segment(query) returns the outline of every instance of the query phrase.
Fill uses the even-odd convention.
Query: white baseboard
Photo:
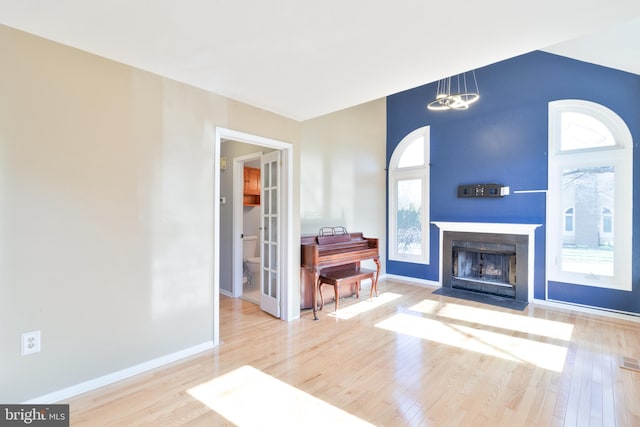
[[[61,390],[37,397],[23,403],[27,404],[51,404],[64,401],[78,395],[131,377],[205,351],[214,348],[213,341],[208,341],[201,344],[173,353],[109,374],[65,388]]]
[[[534,299],[533,303],[542,307],[556,309],[564,311],[570,311],[594,315],[630,321],[640,323],[640,315],[632,313],[623,312],[594,307],[554,300],[546,300]]]
[[[223,295],[231,298],[235,298],[233,294],[230,292],[220,288],[219,293]]]
[[[640,315],[635,313],[624,312],[588,306],[553,300],[546,300],[534,299],[532,303],[543,307],[568,311],[578,312],[629,321],[640,323]],[[386,279],[423,287],[442,287],[439,282],[389,274],[381,275],[380,280]]]

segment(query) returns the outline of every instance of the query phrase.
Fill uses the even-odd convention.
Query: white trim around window
[[[548,179],[549,185],[547,211],[547,280],[558,282],[628,291],[632,290],[632,252],[633,142],[630,131],[622,119],[615,113],[602,105],[582,100],[562,100],[549,102],[549,160]],[[566,112],[576,112],[590,116],[603,124],[613,135],[616,144],[603,147],[590,147],[561,151],[561,115]],[[602,202],[612,213],[613,233],[608,233],[606,244],[597,243],[591,246],[596,252],[604,249],[612,242],[612,259],[606,269],[597,264],[603,257],[598,256],[592,261],[588,252],[583,252],[579,240],[581,223],[590,222],[592,239],[597,231],[599,241],[603,240],[601,223]],[[583,210],[579,213],[578,198],[584,202],[590,195],[584,188],[580,188],[569,178],[583,170],[585,176],[593,171],[607,169],[613,176],[607,195],[600,196],[600,188],[595,193],[605,201],[589,202],[596,214],[590,218]],[[573,203],[573,232],[576,240],[572,247],[563,242],[563,233],[566,237],[565,220],[567,203]],[[575,185],[570,191],[568,185]]]
[[[389,260],[425,264],[429,264],[430,221],[429,214],[429,133],[429,125],[415,130],[405,136],[395,149],[390,160],[389,169],[389,212],[388,216],[389,228]],[[399,222],[410,223],[399,228]],[[407,197],[403,192],[410,192],[410,202]],[[407,220],[406,215],[412,217]]]

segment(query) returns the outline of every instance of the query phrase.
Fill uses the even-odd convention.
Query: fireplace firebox
[[[452,265],[451,284],[453,288],[463,289],[515,298],[517,256],[516,251],[516,245],[512,244],[490,243],[467,241],[452,241]]]
[[[443,269],[442,286],[500,296],[526,302],[528,298],[528,236],[524,235],[462,232],[443,232]]]

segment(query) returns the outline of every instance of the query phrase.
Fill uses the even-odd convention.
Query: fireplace
[[[533,300],[533,273],[534,231],[538,224],[453,223],[434,222],[440,229],[440,276],[442,287],[460,289],[505,297],[519,301],[527,302]]]
[[[450,281],[450,287],[497,295],[515,299],[517,279],[517,253],[515,244],[495,243],[480,242],[463,240],[461,241],[455,240],[451,242],[452,248],[452,263]]]

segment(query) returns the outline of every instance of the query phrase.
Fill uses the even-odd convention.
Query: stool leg
[[[371,300],[375,291],[376,298],[378,295],[377,282],[378,276],[375,272],[371,279],[372,281],[370,293],[370,298]]]
[[[335,285],[334,284],[335,294],[335,308],[336,312],[338,311],[339,301],[339,285],[337,281]]]
[[[318,284],[318,285],[320,296],[320,306],[319,310],[323,310],[322,309],[324,305],[324,300],[322,292],[322,283],[319,279]]]

